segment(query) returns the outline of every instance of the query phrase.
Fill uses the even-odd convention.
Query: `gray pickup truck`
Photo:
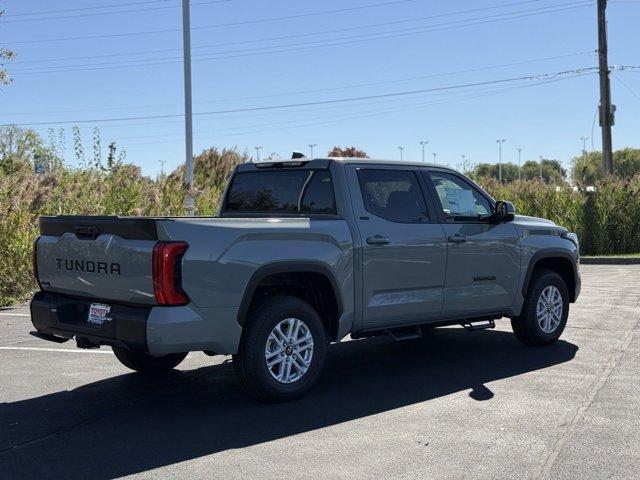
[[[580,292],[578,239],[575,234],[545,219],[516,216],[512,203],[496,201],[466,177],[448,168],[429,164],[362,159],[303,159],[238,165],[228,182],[218,217],[152,218],[82,216],[41,217],[41,235],[34,245],[34,270],[40,288],[30,304],[35,337],[60,342],[75,338],[79,348],[111,346],[118,360],[135,371],[158,374],[176,367],[190,351],[230,355],[241,380],[250,393],[261,399],[281,402],[304,394],[320,376],[329,342],[384,334],[395,340],[418,337],[430,328],[459,324],[470,330],[493,327],[496,319],[509,316],[516,337],[526,345],[539,346],[557,341],[565,326],[570,306]]]

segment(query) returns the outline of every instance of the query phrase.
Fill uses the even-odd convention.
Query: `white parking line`
[[[29,347],[0,347],[0,350],[11,351],[36,351],[55,352],[78,353],[89,353],[110,354],[114,353],[110,350],[90,349],[61,349],[51,348]]]
[[[0,316],[16,316],[25,317],[29,317],[31,316],[30,314],[18,313],[0,313]]]

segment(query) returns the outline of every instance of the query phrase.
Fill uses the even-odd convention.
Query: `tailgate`
[[[153,249],[157,238],[155,220],[149,218],[81,217],[41,217],[40,222],[41,235],[37,243],[37,268],[39,281],[43,290],[94,299],[140,304],[156,304],[152,276]]]

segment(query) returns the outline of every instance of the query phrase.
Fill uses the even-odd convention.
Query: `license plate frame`
[[[88,310],[87,315],[87,324],[93,326],[102,326],[106,322],[111,321],[111,317],[107,316],[111,313],[111,306],[109,305],[98,303],[91,303]]]

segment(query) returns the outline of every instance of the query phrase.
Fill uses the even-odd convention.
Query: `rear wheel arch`
[[[343,306],[341,295],[335,276],[328,266],[317,262],[287,262],[269,264],[261,267],[255,271],[246,286],[238,313],[238,323],[243,327],[249,316],[252,308],[262,299],[272,295],[289,295],[303,300],[311,305],[316,311],[322,320],[330,340],[336,340],[338,331],[338,320],[342,314]]]
[[[525,275],[522,290],[522,295],[526,298],[527,292],[531,284],[532,279],[535,272],[541,270],[550,270],[560,275],[564,281],[568,290],[570,302],[575,302],[576,298],[576,280],[577,282],[576,262],[570,251],[558,249],[552,250],[545,250],[537,252],[531,259]]]

